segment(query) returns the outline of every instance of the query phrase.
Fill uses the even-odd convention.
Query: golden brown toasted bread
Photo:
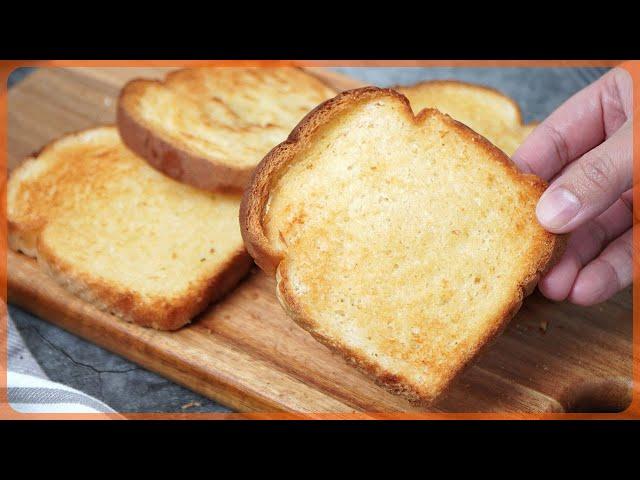
[[[430,403],[504,326],[520,307],[524,297],[532,291],[540,275],[561,252],[565,239],[544,231],[535,218],[535,205],[546,184],[536,176],[521,174],[502,151],[469,128],[432,108],[414,116],[406,98],[393,90],[369,87],[345,92],[319,106],[300,122],[286,141],[274,148],[259,164],[244,195],[240,215],[242,234],[249,252],[265,271],[276,274],[278,299],[291,317],[318,339],[369,374],[388,389],[419,402]]]
[[[155,328],[173,330],[187,323],[209,303],[229,291],[249,269],[252,262],[243,246],[237,218],[240,200],[238,195],[208,193],[175,181],[156,171],[122,144],[115,127],[100,127],[65,136],[47,145],[36,157],[28,159],[13,172],[8,183],[8,220],[10,248],[36,258],[39,265],[68,290],[101,309],[128,321]]]
[[[313,76],[297,68],[238,68],[211,67],[185,69],[170,73],[163,82],[148,80],[132,80],[121,91],[117,112],[119,131],[125,144],[148,161],[152,165],[175,179],[203,189],[215,191],[243,188],[256,165],[272,147],[284,140],[293,127],[312,107],[335,95],[334,91]]]
[[[425,108],[434,108],[446,114],[463,123],[482,135],[511,156],[525,139],[533,130],[537,124],[523,124],[520,110],[516,102],[509,97],[496,90],[480,85],[451,80],[442,81],[427,81],[411,86],[393,87],[408,98],[413,109],[416,114]]]

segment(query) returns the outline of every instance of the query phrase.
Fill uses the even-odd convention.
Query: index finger
[[[546,180],[550,179],[569,163],[597,146],[618,130],[631,115],[631,78],[627,71],[619,68],[614,68],[595,82],[581,90],[559,107],[532,132],[511,158],[522,171],[535,174]]]

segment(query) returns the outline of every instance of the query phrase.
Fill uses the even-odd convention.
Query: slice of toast
[[[185,69],[170,73],[163,82],[148,80],[133,80],[122,89],[117,109],[118,127],[124,143],[158,169],[178,180],[206,190],[216,191],[233,189],[240,190],[244,187],[257,163],[277,144],[285,139],[291,130],[309,110],[337,93],[316,78],[297,68],[238,68],[210,67]]]
[[[156,171],[122,144],[115,127],[100,127],[65,136],[49,144],[38,155],[28,159],[12,172],[8,184],[8,223],[10,248],[36,258],[39,265],[59,283],[84,300],[127,321],[164,330],[176,329],[187,323],[209,303],[225,294],[247,273],[252,263],[243,246],[237,219],[240,201],[239,195],[207,193],[180,183]]]
[[[392,90],[370,87],[345,92],[314,109],[293,131],[287,141],[274,148],[258,166],[242,200],[240,219],[244,242],[259,267],[276,275],[278,298],[289,315],[315,337],[350,360],[390,390],[425,404],[434,400],[466,364],[503,329],[544,272],[562,251],[565,239],[544,231],[535,218],[535,205],[546,184],[536,176],[521,174],[502,151],[461,123],[431,108],[414,117],[407,98]]]
[[[533,131],[537,124],[523,124],[521,112],[517,103],[509,97],[496,90],[484,86],[451,80],[427,81],[411,86],[400,86],[394,88],[406,96],[416,114],[425,108],[435,108],[468,126],[488,139],[510,156],[514,153],[527,136]]]

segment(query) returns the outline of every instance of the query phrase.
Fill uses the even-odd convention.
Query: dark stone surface
[[[10,313],[30,350],[50,378],[97,397],[118,411],[127,412],[199,412],[228,411],[225,407],[183,388],[120,357],[70,334],[11,305]],[[513,97],[521,106],[525,121],[541,120],[571,95],[603,74],[607,69],[597,68],[580,69],[572,68],[353,68],[336,68],[336,70],[375,85],[388,86],[399,84],[410,84],[421,80],[451,78],[484,84],[498,89]],[[18,69],[8,78],[10,87],[29,74],[31,69]]]
[[[10,306],[9,311],[27,346],[33,354],[49,378],[87,393],[103,401],[117,411],[126,412],[225,412],[229,410],[212,401],[171,382],[95,345],[85,341],[16,307]]]
[[[482,84],[499,90],[516,100],[521,108],[525,122],[541,121],[571,95],[598,78],[609,69],[603,68],[446,68],[442,67],[432,68],[370,68],[350,67],[348,68],[336,68],[335,70],[378,86],[409,85],[423,80],[440,79],[454,79]]]
[[[35,70],[35,68],[29,67],[19,67],[13,71],[10,75],[8,79],[8,87],[10,88],[17,83],[23,79],[28,75]]]

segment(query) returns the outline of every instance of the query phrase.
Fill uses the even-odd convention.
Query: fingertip
[[[546,275],[542,277],[538,284],[538,288],[544,296],[553,301],[561,301],[566,299],[571,290],[579,270],[579,264],[573,256],[564,256]]]
[[[528,134],[521,144],[512,155],[511,158],[514,163],[522,173],[534,174],[548,181],[561,166],[553,166],[555,161],[552,157],[553,151],[549,144],[547,136],[544,133],[540,123]]]
[[[596,259],[580,271],[572,288],[567,298],[571,302],[583,306],[591,306],[603,302],[617,292],[617,281],[615,272],[608,263],[600,259]]]
[[[566,299],[567,295],[568,294],[562,293],[562,290],[558,290],[548,283],[545,283],[543,279],[538,285],[540,292],[548,299],[552,301],[560,302]]]
[[[562,187],[556,187],[546,190],[539,200],[536,207],[536,215],[541,226],[550,232],[559,234],[566,233],[574,228],[571,224],[573,219],[577,216],[581,209],[581,204],[578,198],[570,191]]]
[[[511,158],[519,170],[524,173],[530,174],[535,173],[527,160],[527,149],[526,144],[524,150],[522,144],[514,153]]]
[[[577,289],[571,291],[570,296],[569,294],[566,300],[576,305],[587,307],[595,305],[604,301],[597,300],[597,297],[590,291],[588,287],[581,286]]]

